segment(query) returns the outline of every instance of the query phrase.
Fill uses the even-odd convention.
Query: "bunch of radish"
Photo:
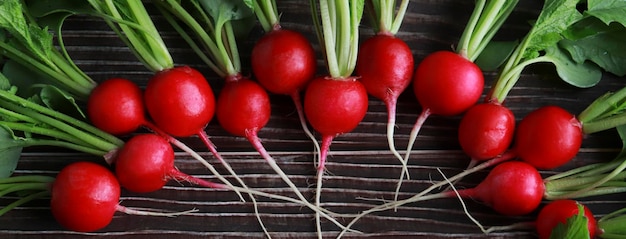
[[[468,22],[462,34],[459,44],[454,51],[439,51],[431,53],[422,60],[417,67],[413,76],[413,90],[422,109],[411,132],[403,162],[405,166],[410,157],[412,148],[422,126],[430,115],[451,116],[460,115],[472,107],[479,99],[483,92],[484,80],[483,72],[474,62],[485,48],[503,24],[515,7],[518,1],[494,0],[479,0],[476,4]],[[406,170],[403,170],[396,192],[396,198],[401,186],[402,179]],[[514,118],[507,118],[506,120],[514,120]],[[482,144],[479,139],[477,143]]]
[[[321,215],[343,228],[337,221],[324,214],[320,214],[320,206],[311,204],[298,188],[283,171],[272,156],[265,149],[258,135],[259,131],[268,123],[271,112],[269,97],[264,88],[241,73],[241,64],[235,36],[233,29],[233,21],[252,15],[255,4],[249,5],[242,1],[223,1],[203,2],[197,5],[192,4],[188,5],[174,1],[155,1],[156,5],[164,16],[176,30],[188,43],[206,64],[225,80],[225,84],[219,93],[216,105],[216,116],[222,128],[233,135],[246,138],[265,160],[269,165],[292,190],[303,204],[316,211],[316,215]],[[194,19],[192,13],[198,11],[203,12],[203,18]],[[304,83],[297,83],[298,87],[292,87],[289,91],[297,91]],[[305,112],[307,112],[307,101],[305,95]],[[286,92],[293,96],[296,92]],[[307,88],[314,84],[313,80]],[[306,117],[310,120],[308,113]]]

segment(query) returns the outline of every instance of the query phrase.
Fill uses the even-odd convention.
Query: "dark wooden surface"
[[[172,218],[126,215],[118,213],[109,226],[95,233],[77,233],[65,230],[56,224],[49,211],[47,200],[42,199],[18,208],[0,218],[0,238],[247,238],[264,236],[254,216],[251,203],[241,203],[233,192],[170,183],[162,191],[146,194],[135,194],[124,191],[121,204],[128,207],[150,208],[180,211],[196,208],[199,212]],[[337,137],[332,146],[323,191],[323,206],[336,212],[357,213],[381,202],[361,199],[363,198],[391,200],[401,168],[399,163],[388,151],[385,136],[386,115],[384,104],[370,98],[368,115],[354,132]],[[357,237],[390,238],[534,238],[534,232],[524,230],[485,235],[466,217],[457,199],[443,199],[409,205],[363,218],[354,228],[367,234],[348,234],[347,238]],[[126,77],[144,85],[152,73],[143,67],[115,35],[98,19],[83,17],[71,17],[64,27],[65,42],[75,61],[84,71],[98,81],[111,77]],[[411,46],[417,63],[429,52],[449,49],[456,44],[473,6],[473,1],[447,1],[415,0],[411,2],[399,36]],[[465,167],[469,159],[460,151],[456,138],[456,128],[460,118],[432,116],[426,123],[417,139],[409,166],[412,181],[405,181],[400,197],[408,197],[442,178],[435,169],[440,168],[447,175],[453,175]],[[293,105],[288,97],[272,95],[272,119],[260,133],[264,144],[283,169],[306,195],[312,198],[315,179],[311,144],[301,131]],[[580,89],[569,86],[559,80],[551,67],[536,65],[526,70],[506,102],[519,119],[535,108],[548,104],[557,104],[576,114],[594,99],[609,90],[614,90],[624,86],[623,79],[607,74],[598,86],[588,89]],[[291,192],[244,139],[228,136],[214,120],[207,128],[207,132],[227,160],[250,187],[273,193],[294,196]],[[273,238],[315,237],[314,217],[311,211],[296,204],[258,197],[261,216]],[[54,175],[66,164],[79,160],[99,161],[99,158],[56,148],[31,148],[24,151],[17,173]],[[612,159],[621,147],[619,138],[613,130],[587,136],[578,157],[556,171]],[[308,1],[278,1],[283,27],[304,32],[314,44],[319,54],[320,73],[324,73],[323,62],[310,20]],[[198,60],[179,38],[159,17],[155,16],[177,64],[186,64],[201,69],[216,91],[221,88],[222,81]],[[523,36],[529,28],[528,22],[536,17],[543,0],[522,1],[497,38],[509,40]],[[405,149],[410,130],[421,109],[410,89],[402,95],[398,106],[396,140],[398,149]],[[468,200],[467,205],[473,216],[486,226],[493,226],[533,220],[534,214],[512,218],[498,215],[484,205]],[[622,194],[584,199],[588,206],[599,216],[625,206]],[[181,171],[211,180],[216,179],[201,164],[182,153],[178,153],[176,165]],[[257,27],[240,45],[245,74],[249,74],[248,56],[252,45],[263,32]],[[182,139],[212,162],[221,173],[228,174],[206,151],[197,137]],[[487,172],[480,172],[463,180],[457,187],[472,187],[483,178]],[[325,237],[335,237],[340,229],[324,219],[323,226]],[[496,72],[486,72],[486,92],[496,76]],[[363,25],[362,40],[373,33],[371,29]],[[8,196],[0,199],[1,204],[16,198]],[[541,171],[546,176],[554,171]]]

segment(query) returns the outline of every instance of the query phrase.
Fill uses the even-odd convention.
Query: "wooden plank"
[[[0,238],[218,238],[264,238],[250,202],[240,202],[233,192],[200,188],[173,182],[161,191],[147,194],[137,194],[124,191],[121,204],[125,206],[180,211],[196,208],[198,212],[174,218],[123,215],[118,213],[109,227],[94,233],[78,233],[67,231],[58,226],[49,212],[47,200],[39,200],[12,211],[0,218]],[[386,112],[383,103],[371,98],[368,114],[358,128],[337,138],[332,146],[323,193],[324,206],[340,213],[357,213],[380,203],[380,199],[391,200],[401,169],[399,162],[388,152],[385,137]],[[364,237],[371,238],[534,238],[533,232],[521,230],[485,235],[466,217],[457,199],[444,199],[402,206],[396,211],[381,212],[363,219],[353,227],[369,234],[349,234],[348,238]],[[140,64],[118,38],[98,19],[80,16],[70,18],[65,25],[64,37],[68,49],[78,65],[98,81],[113,77],[127,77],[143,86],[152,74]],[[415,0],[411,3],[399,36],[411,46],[417,62],[433,51],[450,49],[457,41],[473,6],[473,1],[446,1]],[[456,143],[456,130],[460,117],[446,117],[432,116],[426,123],[415,144],[413,155],[409,163],[412,180],[405,183],[401,191],[402,198],[411,196],[441,178],[436,169],[440,167],[447,176],[461,171],[468,162]],[[293,105],[288,97],[272,95],[272,117],[269,124],[260,133],[263,143],[306,196],[312,198],[315,179],[311,143],[301,131]],[[535,66],[526,71],[506,101],[518,119],[537,107],[548,104],[556,104],[574,113],[579,112],[592,100],[604,93],[624,86],[623,80],[608,74],[598,86],[588,89],[577,89],[559,81],[551,67]],[[206,128],[218,149],[249,186],[273,193],[289,196],[294,195],[244,139],[230,136],[214,121]],[[314,216],[311,211],[295,204],[259,197],[259,209],[265,225],[274,238],[315,238]],[[64,165],[77,160],[101,161],[94,157],[55,148],[31,148],[25,150],[17,174],[56,174]],[[611,159],[621,147],[619,138],[615,132],[609,131],[586,136],[580,153],[572,162],[556,171]],[[201,70],[218,92],[223,82],[198,60],[178,36],[155,13],[154,18],[160,26],[177,64],[191,65]],[[278,1],[284,27],[304,32],[319,51],[309,17],[308,1]],[[411,89],[401,96],[398,108],[396,139],[398,149],[406,148],[410,130],[420,110]],[[541,1],[522,1],[498,38],[509,40],[523,36],[529,28],[527,22],[537,15]],[[507,225],[511,223],[532,220],[535,214],[512,218],[498,215],[480,203],[466,201],[469,211],[484,225]],[[624,206],[624,201],[618,195],[585,199],[586,204],[599,216]],[[179,151],[176,164],[181,171],[211,180],[216,179],[202,165]],[[249,51],[263,32],[257,27],[241,44],[245,74],[249,74]],[[211,161],[221,173],[226,174],[225,169],[216,163],[197,138],[185,138],[185,142]],[[481,180],[487,172],[481,172],[465,179],[458,187],[471,187]],[[335,237],[340,229],[324,219],[324,237]],[[486,93],[497,76],[496,72],[486,72]],[[371,31],[365,23],[362,29],[363,39],[371,35]],[[325,72],[320,51],[319,74]],[[16,198],[2,197],[0,202],[5,203]],[[340,218],[340,222],[347,223],[349,218]],[[545,176],[556,172],[543,171]]]

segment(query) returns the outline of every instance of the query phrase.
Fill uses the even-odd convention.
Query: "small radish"
[[[486,178],[473,189],[464,189],[457,191],[461,196],[472,198],[485,203],[496,211],[504,215],[524,215],[530,213],[538,207],[543,197],[545,190],[542,177],[534,167],[524,162],[510,161],[498,165],[491,170]],[[448,192],[448,196],[455,196],[455,192]]]
[[[493,1],[481,0],[476,2],[474,10],[464,30],[455,52],[447,51],[437,51],[426,56],[418,65],[413,76],[413,90],[422,109],[411,132],[407,149],[404,159],[405,163],[408,161],[413,145],[422,126],[430,115],[449,116],[458,115],[466,111],[477,102],[483,92],[484,78],[482,71],[474,62],[513,10],[518,1]]]
[[[396,117],[397,102],[400,95],[407,88],[411,81],[414,69],[414,61],[412,51],[403,40],[395,36],[399,29],[409,2],[408,0],[403,0],[398,8],[396,15],[392,18],[382,16],[390,16],[394,15],[395,1],[365,1],[369,6],[365,8],[371,11],[372,20],[376,34],[363,42],[358,51],[357,61],[355,69],[367,91],[371,95],[384,102],[387,108],[387,139],[390,150],[395,157],[403,164],[402,175],[406,174],[408,180],[410,178],[407,169],[407,165],[395,147],[394,136]],[[401,184],[401,180],[398,181],[398,191]]]
[[[79,162],[67,166],[60,171],[52,185],[51,204],[51,210],[57,222],[64,227],[74,231],[86,232],[99,230],[108,225],[111,221],[115,212],[118,210],[120,198],[120,186],[114,174],[104,167],[93,163],[83,162]]]
[[[352,75],[356,66],[358,51],[359,27],[364,6],[364,1],[334,1],[321,0],[317,3],[311,0],[313,20],[316,26],[316,32],[326,56],[326,64],[329,75],[317,78],[310,82],[305,91],[304,108],[306,118],[314,129],[321,134],[321,147],[317,169],[317,181],[315,199],[315,204],[319,206],[321,201],[322,178],[326,168],[326,162],[331,143],[334,138],[340,135],[351,131],[358,126],[366,114],[368,106],[368,97],[366,87]],[[320,218],[316,213],[316,227],[319,238],[323,237]]]
[[[535,223],[537,232],[540,239],[547,239],[551,238],[551,235],[558,224],[566,224],[567,219],[579,213],[579,203],[573,200],[562,200],[551,201],[540,210]],[[589,234],[589,238],[594,238],[598,233],[598,227],[594,216],[587,206],[583,205],[584,211],[584,216],[587,220],[587,227]]]
[[[174,216],[181,213],[168,214],[163,213],[138,211],[119,205],[120,197],[120,186],[113,173],[103,166],[89,162],[77,162],[64,167],[59,173],[51,186],[51,199],[50,206],[53,216],[60,225],[70,230],[81,232],[90,232],[100,230],[108,225],[117,211],[129,214],[163,216]]]
[[[581,122],[573,115],[560,107],[552,106],[544,106],[528,114],[518,125],[515,137],[515,142],[514,149],[518,156],[523,160],[541,169],[550,169],[558,167],[570,161],[578,152],[582,143],[583,134]]]
[[[143,94],[140,88],[133,82],[129,80],[121,78],[112,78],[99,83],[91,92],[87,104],[87,110],[88,116],[92,124],[102,130],[111,134],[118,135],[125,135],[133,132],[146,123],[145,112],[143,101]]]
[[[458,132],[458,137],[460,145],[464,152],[474,160],[479,161],[490,159],[495,157],[505,152],[509,147],[512,141],[515,129],[515,118],[511,110],[497,103],[483,103],[472,106],[464,115],[459,125]]]
[[[215,110],[215,98],[212,89],[202,74],[196,70],[186,66],[182,66],[162,71],[157,73],[149,80],[144,93],[146,108],[151,118],[160,129],[173,136],[184,137],[202,133],[207,124],[211,121]]]
[[[134,136],[126,142],[124,146],[117,152],[114,165],[115,167],[115,173],[122,187],[134,192],[152,192],[161,189],[169,180],[186,181],[199,185],[212,188],[225,188],[225,186],[197,179],[181,172],[174,167],[174,153],[173,149],[168,141],[162,137],[155,134],[141,134]]]
[[[270,103],[268,94],[259,84],[238,75],[227,79],[227,82],[221,91],[217,101],[217,110],[216,114],[219,123],[226,131],[234,135],[247,138],[252,142],[257,141],[257,133],[266,125],[269,120],[271,113]]]

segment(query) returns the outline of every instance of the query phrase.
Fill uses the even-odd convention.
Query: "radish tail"
[[[232,168],[223,158],[216,149],[215,145],[213,144],[208,135],[203,129],[197,134],[206,146],[218,160],[237,181],[243,188],[248,189],[248,187],[238,175]],[[262,229],[268,238],[272,238],[271,237],[260,217],[258,209],[258,205],[254,196],[250,192],[248,194],[253,204],[253,206],[257,220],[262,228]]]
[[[309,203],[296,186],[288,177],[276,163],[276,162],[268,152],[266,151],[256,133],[257,132],[250,131],[246,137],[252,145],[266,161],[270,166],[281,178],[294,192],[298,198],[304,202]]]
[[[476,166],[480,161],[480,160],[473,158],[472,158],[468,164],[465,170],[468,170]],[[461,178],[458,179],[451,182],[446,189],[443,190],[445,191],[451,189],[452,186],[461,180],[463,179]]]
[[[348,229],[353,225],[361,218],[371,213],[392,209],[410,203],[440,198],[450,197],[452,195],[457,195],[452,191],[445,191],[445,192],[428,195],[427,194],[432,191],[443,186],[447,185],[449,181],[454,181],[471,174],[514,158],[516,155],[513,150],[509,150],[499,157],[486,161],[470,169],[464,171],[451,177],[446,180],[436,183],[423,190],[419,193],[409,198],[379,205],[363,212],[354,218],[346,227]],[[344,228],[337,238],[341,237],[347,230]],[[459,190],[460,195],[472,193],[470,192],[462,192],[465,190]]]
[[[322,136],[322,147],[320,153],[319,163],[317,166],[317,181],[316,185],[315,204],[316,207],[320,207],[321,196],[322,180],[323,175],[325,170],[325,165],[330,146],[334,137],[332,136]],[[316,226],[319,238],[321,238],[321,233],[322,231],[320,217],[319,213],[316,213]]]
[[[298,91],[297,91],[293,93],[292,92],[291,97],[295,105],[297,113],[298,113],[299,120],[304,132],[311,140],[314,146],[314,157],[316,157],[320,151],[320,146],[315,137],[308,127],[306,119],[304,112],[300,95]],[[314,161],[317,163],[318,158],[314,158]]]
[[[163,137],[168,141],[182,150],[186,152],[201,163],[213,173],[219,180],[223,182],[227,185],[232,187],[234,192],[238,195],[241,200],[245,202],[245,200],[239,191],[235,189],[235,187],[225,178],[209,163],[196,152],[183,143],[178,140],[165,132],[155,125],[148,121],[144,122],[144,127],[145,127]]]
[[[135,209],[129,208],[118,204],[117,206],[116,204],[116,211],[131,215],[152,216],[174,217],[191,213],[199,211],[197,209],[193,209],[185,211],[179,212],[164,212],[150,211],[146,211]]]
[[[405,166],[408,165],[408,160],[409,160],[412,148],[422,126],[426,120],[431,114],[431,113],[430,109],[426,108],[425,108],[419,116],[411,132],[404,159],[403,160],[403,167],[407,167]],[[405,171],[403,170],[402,170],[396,189],[394,198],[394,202],[398,200],[398,196],[402,183],[404,176]]]
[[[189,175],[178,170],[174,168],[172,168],[172,169],[168,174],[168,176],[177,181],[182,181],[187,182],[198,185],[203,187],[221,189],[227,189],[228,187],[222,184],[215,183],[205,180],[200,179],[191,175]]]

